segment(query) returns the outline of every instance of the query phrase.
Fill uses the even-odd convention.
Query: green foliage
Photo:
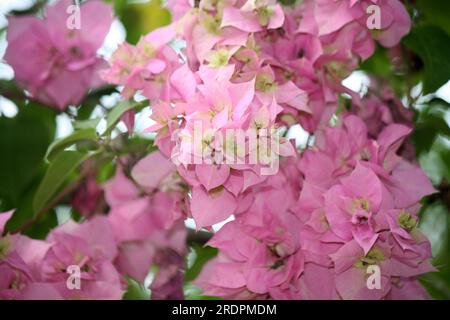
[[[127,279],[128,283],[128,287],[126,292],[125,292],[123,296],[123,300],[149,300],[150,298],[150,294],[149,290],[146,290],[140,283],[129,277]]]
[[[219,297],[203,295],[203,293],[201,289],[191,283],[186,283],[183,289],[184,289],[184,293],[186,301],[187,300],[220,300],[220,298]]]
[[[30,188],[32,183],[44,166],[44,156],[48,146],[54,138],[55,126],[55,112],[52,110],[34,103],[19,107],[19,112],[16,117],[12,118],[0,117],[0,193],[0,197],[12,207],[16,207],[23,201],[22,197]]]
[[[426,22],[434,25],[441,28],[450,34],[450,21],[448,16],[450,12],[450,1],[446,0],[417,0],[416,5],[419,10],[420,14],[422,14],[426,20]]]
[[[88,158],[94,160],[97,183],[104,183],[115,174],[117,157],[124,155],[137,160],[155,149],[150,140],[126,134],[113,135],[114,130],[124,114],[131,110],[140,111],[148,102],[125,101],[108,110],[104,110],[104,116],[92,119],[93,112],[102,97],[117,92],[116,88],[108,86],[89,93],[83,102],[68,112],[73,121],[74,132],[68,136],[53,142],[56,127],[55,123],[56,111],[35,102],[30,102],[14,82],[1,80],[0,93],[18,105],[19,111],[15,118],[0,117],[0,212],[16,208],[14,215],[5,226],[5,232],[19,231],[33,238],[43,239],[58,222],[54,206],[65,202],[71,193],[60,193],[81,177],[78,169]],[[413,140],[420,163],[440,193],[424,200],[424,206],[421,212],[421,229],[427,234],[433,246],[434,264],[440,272],[426,275],[421,281],[435,299],[450,299],[450,223],[448,186],[450,182],[450,150],[449,103],[441,99],[434,98],[420,106],[409,105],[416,113]],[[410,12],[414,14],[414,26],[410,34],[403,40],[401,49],[404,65],[401,70],[396,69],[386,49],[379,46],[373,56],[361,64],[361,69],[368,74],[387,80],[400,97],[408,98],[412,87],[422,82],[424,94],[432,94],[450,79],[450,0],[417,0],[409,3]],[[127,32],[127,42],[134,44],[144,35],[158,27],[169,24],[171,20],[170,12],[163,7],[164,1],[156,0],[140,3],[129,0],[105,0],[113,5]],[[213,297],[203,296],[201,290],[192,284],[208,261],[217,255],[217,250],[194,243],[187,258],[188,267],[185,274],[185,294],[187,299],[217,299]],[[127,278],[128,288],[123,297],[127,300],[149,300],[150,292],[134,279]],[[10,13],[14,16],[40,12],[47,1],[37,0],[31,8]],[[99,136],[96,129],[102,117],[106,120],[106,129]],[[284,5],[291,5],[302,0],[278,0]]]
[[[92,128],[80,129],[82,130],[75,131],[71,134],[61,139],[54,141],[50,146],[47,151],[45,158],[50,162],[54,159],[56,155],[66,148],[71,146],[77,143],[84,142],[90,142],[94,144],[96,143],[97,135],[96,130]]]
[[[39,219],[35,221],[27,228],[23,232],[23,234],[30,237],[34,239],[45,239],[48,233],[54,228],[58,225],[58,221],[56,212],[53,208],[47,212]]]
[[[34,217],[33,198],[39,184],[39,180],[33,182],[29,189],[21,195],[21,199],[19,204],[15,208],[14,214],[8,221],[5,227],[4,231],[5,235],[8,232],[15,232],[20,230],[27,226],[32,222]]]
[[[441,99],[433,99],[425,105],[418,111],[416,121],[415,130],[413,137],[418,155],[419,155],[425,152],[429,152],[432,146],[438,137],[438,136],[442,136],[450,138],[450,128],[444,117],[446,112],[449,108],[449,104]]]
[[[79,166],[84,161],[89,157],[89,155],[75,151],[63,151],[57,155],[51,163],[33,199],[33,208],[35,213],[41,212],[59,189],[70,176]]]
[[[414,29],[403,41],[403,43],[417,54],[422,60],[424,64],[424,73],[423,78],[424,86],[424,94],[435,92],[450,79],[450,61],[448,58],[450,55],[450,35],[445,32],[440,28],[432,26],[421,26]]]
[[[422,215],[421,228],[431,241],[433,250],[433,264],[440,272],[430,273],[423,277],[421,282],[435,299],[450,299],[450,222],[449,209],[441,200],[425,207],[422,211]]]
[[[120,120],[121,118],[126,112],[131,110],[137,107],[139,104],[127,101],[121,101],[118,105],[113,108],[109,113],[106,120],[107,121],[107,125],[105,130],[102,134],[103,136],[106,135],[110,134]]]
[[[284,5],[288,6],[296,4],[299,0],[277,0],[283,5]]]
[[[168,25],[171,21],[171,14],[169,10],[162,7],[162,0],[153,0],[141,3],[132,3],[127,0],[115,0],[114,3],[116,13],[120,18],[127,32],[127,41],[132,44],[136,44],[140,38],[140,37],[161,26]]]
[[[199,274],[203,267],[206,263],[217,255],[218,251],[214,248],[206,246],[202,246],[198,244],[194,244],[191,248],[191,252],[188,257],[188,268],[185,274],[185,281],[191,281],[195,279]]]

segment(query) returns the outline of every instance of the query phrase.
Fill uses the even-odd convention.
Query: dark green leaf
[[[46,213],[42,217],[42,218],[35,221],[29,227],[24,230],[23,234],[28,236],[34,239],[41,239],[41,240],[45,239],[49,232],[58,225],[58,222],[56,212],[53,208]]]
[[[434,25],[440,27],[448,33],[450,34],[450,21],[449,17],[450,9],[450,1],[446,0],[417,0],[416,5],[420,11],[421,14],[425,16],[426,22]]]
[[[14,118],[10,118],[0,117],[0,197],[4,197],[16,206],[18,206],[23,194],[44,164],[43,160],[47,149],[53,138],[55,129],[55,114],[52,110],[35,105],[29,105],[20,108],[18,115]]]
[[[403,40],[404,44],[418,55],[422,60],[424,64],[424,93],[426,94],[434,92],[450,80],[450,35],[449,35],[441,29],[433,26],[419,26],[421,27],[414,28],[410,34]]]
[[[206,263],[217,255],[218,251],[214,248],[206,246],[206,247],[196,244],[195,243],[192,247],[193,252],[191,254],[194,260],[191,266],[187,270],[184,278],[186,282],[194,280],[199,274]]]
[[[439,135],[445,137],[450,137],[450,128],[444,117],[447,109],[448,111],[448,104],[444,101],[440,99],[434,99],[419,111],[414,134],[413,135],[413,140],[419,155],[425,152],[429,152],[433,144]]]
[[[37,181],[32,183],[32,184],[26,193],[22,194],[22,197],[20,202],[16,208],[13,215],[8,221],[5,227],[4,232],[15,232],[22,226],[33,219],[34,215],[34,210],[32,204],[33,198],[38,186],[39,181]]]

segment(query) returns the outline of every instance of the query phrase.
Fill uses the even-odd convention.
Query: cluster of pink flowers
[[[126,100],[140,93],[149,99],[155,124],[147,130],[156,133],[155,143],[160,151],[149,155],[130,168],[118,166],[116,175],[100,189],[94,182],[87,182],[87,194],[80,191],[73,201],[91,218],[80,224],[69,222],[53,230],[45,241],[32,240],[22,236],[7,236],[0,245],[0,296],[31,298],[39,285],[49,296],[111,298],[120,298],[124,288],[124,274],[143,283],[151,265],[161,266],[150,288],[155,298],[182,298],[182,269],[186,252],[186,229],[182,220],[192,216],[198,229],[211,227],[233,215],[233,219],[216,232],[207,244],[219,249],[219,255],[206,265],[195,282],[206,295],[243,299],[393,299],[426,298],[427,294],[417,281],[419,275],[432,271],[430,243],[417,227],[421,199],[435,191],[425,174],[412,159],[411,152],[400,150],[411,131],[409,114],[390,89],[380,85],[374,89],[380,94],[362,96],[342,85],[342,80],[373,54],[377,43],[388,48],[395,47],[412,26],[409,16],[400,0],[306,0],[293,7],[283,7],[275,0],[249,0],[197,1],[168,1],[177,20],[143,37],[136,46],[125,43],[112,55],[109,68],[99,73],[104,80],[123,87],[122,94]],[[297,150],[292,142],[281,136],[276,137],[277,150],[262,150],[280,157],[278,173],[264,174],[274,161],[260,158],[257,164],[248,161],[253,150],[236,143],[225,134],[229,128],[241,133],[253,129],[258,137],[272,130],[287,129],[298,123],[311,134],[311,145],[305,150]],[[81,292],[67,290],[64,281],[66,268],[72,264],[81,265],[84,285]],[[369,30],[367,8],[374,3],[381,9],[381,30]],[[370,265],[381,269],[381,288],[373,290],[366,283]],[[103,191],[109,208],[107,216],[91,215]],[[350,108],[339,108],[343,93],[352,97]],[[19,80],[35,79],[28,74],[16,72]],[[60,107],[75,102],[68,98],[57,101]],[[207,155],[200,163],[192,161],[192,155]],[[173,42],[186,44],[181,50],[174,50]],[[229,153],[242,161],[226,162]],[[202,134],[200,141],[194,138],[199,127]],[[84,67],[94,65],[75,63]]]
[[[431,254],[430,243],[418,229],[418,213],[421,197],[435,192],[425,174],[416,166],[397,156],[398,149],[410,131],[406,126],[393,124],[381,132],[377,140],[368,139],[366,126],[357,116],[349,115],[336,127],[318,131],[316,146],[304,152],[299,161],[285,160],[279,173],[253,189],[254,201],[250,208],[216,233],[208,245],[219,248],[219,256],[207,265],[197,282],[207,294],[233,298],[320,299],[380,299],[425,298],[426,293],[416,280],[417,276],[434,270],[429,261]],[[381,290],[370,290],[367,285],[367,267],[373,265],[381,268]]]
[[[7,36],[8,46],[4,57],[7,63],[13,67],[16,81],[28,91],[32,98],[37,100],[48,106],[63,110],[69,105],[78,105],[85,96],[89,89],[98,88],[104,84],[99,75],[99,70],[105,67],[105,61],[97,56],[97,50],[101,47],[113,21],[112,7],[98,0],[90,1],[79,6],[79,15],[72,11],[73,19],[79,18],[79,26],[74,23],[73,28],[68,28],[69,15],[67,9],[75,4],[70,0],[60,0],[56,4],[46,7],[44,19],[31,16],[10,17]]]
[[[71,220],[52,230],[45,240],[34,240],[20,234],[8,235],[0,240],[0,299],[121,299],[127,287],[127,276],[143,284],[153,265],[159,268],[154,274],[151,290],[153,299],[181,299],[183,295],[183,273],[187,231],[184,225],[184,194],[180,192],[182,186],[174,170],[174,166],[156,151],[133,166],[132,177],[127,177],[119,167],[115,176],[101,187],[110,209],[105,216],[101,210],[90,212],[90,218],[78,223]],[[79,268],[79,287],[70,286],[73,266]],[[4,227],[13,212],[0,214],[0,233]],[[159,172],[152,174],[148,174],[148,168],[159,165]],[[98,193],[93,193],[92,197],[96,199]]]

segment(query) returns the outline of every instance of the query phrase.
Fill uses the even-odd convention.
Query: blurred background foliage
[[[399,70],[389,56],[387,50],[378,47],[375,55],[361,65],[361,72],[368,76],[374,76],[388,81],[408,108],[414,110],[416,127],[412,138],[420,164],[440,192],[423,200],[421,227],[431,240],[433,248],[434,264],[440,272],[427,275],[421,281],[436,299],[450,299],[450,94],[450,0],[405,0],[415,25],[410,34],[402,41],[401,48],[405,65]],[[0,212],[17,207],[15,215],[6,228],[10,231],[20,231],[35,238],[44,238],[49,230],[56,225],[67,210],[62,207],[52,208],[49,204],[69,202],[70,187],[82,174],[78,168],[80,161],[86,161],[83,155],[73,151],[64,151],[59,155],[66,165],[49,164],[45,159],[47,150],[57,136],[57,112],[27,98],[23,91],[16,86],[13,80],[3,77],[0,67]],[[76,144],[78,149],[98,147],[99,141],[95,134],[92,138],[87,131],[97,127],[99,114],[115,125],[125,109],[110,111],[100,100],[106,96],[117,95],[116,88],[106,87],[89,94],[81,105],[68,108],[66,114],[75,128],[83,131],[79,136],[71,137],[63,147]],[[170,24],[171,17],[162,0],[141,1],[121,0],[104,0],[112,5],[126,32],[126,41],[136,43],[141,36],[160,26]],[[188,258],[186,280],[192,280],[197,276],[205,262],[217,254],[216,250],[193,243]],[[132,138],[119,133],[114,142],[118,147],[116,152],[142,154],[149,151],[149,139],[137,135]],[[18,8],[1,13],[10,15],[39,14],[47,1],[43,0],[16,1]],[[114,174],[111,155],[106,153],[97,160],[97,178],[100,183]],[[147,299],[148,291],[133,280],[129,278],[129,290],[123,298],[130,299]],[[6,101],[17,106],[17,114],[6,116],[2,110],[2,104]],[[199,298],[200,294],[195,287],[186,283],[187,299]],[[0,42],[5,43],[6,21],[3,16],[4,25],[0,25]],[[55,174],[57,180],[48,182],[46,177],[50,171]],[[291,5],[296,0],[281,0],[284,5]],[[36,209],[36,198],[44,205]],[[80,217],[72,209],[72,217]],[[0,44],[0,57],[4,50]]]

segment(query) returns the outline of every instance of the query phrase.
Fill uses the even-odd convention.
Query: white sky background
[[[99,54],[108,57],[125,38],[125,31],[122,25],[119,21],[115,21],[106,39],[103,47],[99,50]],[[29,7],[33,4],[34,0],[0,0],[0,29],[7,25],[5,14],[11,10],[16,10],[25,9]],[[344,85],[355,91],[364,92],[364,88],[368,85],[369,79],[363,72],[357,71],[344,81]],[[57,137],[61,137],[70,134],[73,130],[70,120],[65,114],[57,116]],[[292,128],[287,136],[290,138],[295,138],[298,146],[305,146],[307,135],[299,125]],[[150,126],[151,122],[149,118],[151,110],[146,110],[136,117],[136,132],[139,132]],[[15,105],[6,99],[0,97],[0,113],[6,116],[12,117],[17,113],[17,109]],[[0,59],[0,79],[9,79],[13,78],[13,70]],[[450,81],[437,92],[437,96],[445,100],[450,103]],[[5,32],[0,38],[0,58],[3,57],[6,46]],[[102,102],[107,106],[113,106],[119,97],[115,96],[106,98]],[[193,227],[193,220],[188,222],[189,227]],[[450,112],[446,118],[450,125]],[[217,225],[215,229],[221,227]]]

